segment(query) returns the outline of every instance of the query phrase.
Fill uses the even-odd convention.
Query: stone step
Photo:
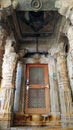
[[[55,128],[43,127],[12,127],[9,129],[5,129],[8,130],[73,130],[73,128]]]

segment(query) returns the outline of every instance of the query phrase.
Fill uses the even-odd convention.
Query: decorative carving
[[[1,0],[1,7],[4,8],[9,7],[11,4],[11,0]]]
[[[22,0],[20,1],[20,0],[12,0],[12,5],[13,5],[13,8],[17,6],[17,2],[19,5],[18,8],[17,8],[18,10],[23,10],[23,11],[38,11],[38,10],[45,11],[48,10],[49,11],[49,10],[57,10],[57,8],[55,8],[55,2],[56,0]],[[32,7],[34,7],[32,8]],[[4,0],[3,0],[4,1]],[[8,0],[7,1],[8,1]],[[41,4],[42,3],[42,4]],[[5,4],[4,4],[5,5]],[[42,6],[41,6],[42,5]],[[42,7],[42,8],[41,8]]]
[[[70,12],[73,7],[73,0],[63,0],[65,1],[61,0],[57,0],[55,3],[55,7],[58,8],[59,13],[67,17],[69,17]]]
[[[6,113],[4,112],[9,113],[10,113],[12,108],[13,103],[12,105],[13,100],[12,102],[13,97],[12,99],[13,93],[13,89],[3,89],[3,95],[2,99],[3,97],[1,109],[4,115]]]
[[[4,17],[3,11],[1,9],[0,14],[0,49],[2,47],[3,48],[6,42],[6,39],[8,35],[8,33],[5,27],[6,27],[6,25],[3,17]]]
[[[67,31],[67,35],[69,42],[70,48],[69,52],[71,52],[72,49],[73,51],[73,26],[69,26],[68,30]]]
[[[70,82],[71,88],[72,100],[73,102],[73,82],[72,78],[73,76],[73,25],[71,25],[70,25],[67,31],[67,35],[69,42],[69,46],[70,46],[67,58],[67,62],[68,72]],[[72,16],[73,18],[73,13],[71,18],[71,19],[70,19],[72,24],[73,24],[73,20]],[[72,110],[73,108],[73,103],[72,105]]]
[[[1,85],[2,73],[2,61],[4,52],[4,48],[6,41],[7,36],[8,34],[5,28],[3,28],[4,23],[2,23],[3,21],[3,14],[1,10],[0,13],[0,83]]]
[[[62,114],[64,118],[63,119],[61,115],[62,122],[62,125],[65,125],[63,123],[64,122],[66,121],[66,117],[69,116],[70,118],[72,111],[72,103],[71,92],[68,78],[67,69],[66,63],[66,59],[65,55],[61,55],[61,53],[57,58],[57,71],[58,75],[57,73],[58,77],[58,82],[59,90],[60,98],[61,110],[61,114]],[[65,126],[66,124],[67,126],[67,121],[66,123]]]
[[[3,76],[2,83],[2,87],[3,95],[2,106],[2,110],[3,114],[7,112],[8,113],[9,112],[10,113],[12,108],[13,102],[13,95],[14,97],[13,93],[14,91],[13,90],[15,89],[13,89],[15,86],[15,70],[18,56],[17,55],[14,50],[14,47],[12,46],[13,42],[13,40],[10,40],[12,39],[8,37],[6,41],[5,50],[5,52],[3,60],[2,71],[2,78]]]
[[[33,9],[34,10],[39,10],[42,6],[42,2],[39,0],[32,0],[31,2],[31,6]]]
[[[4,46],[6,42],[4,41],[6,41],[7,33],[5,29],[1,26],[0,27],[0,47],[3,47]]]

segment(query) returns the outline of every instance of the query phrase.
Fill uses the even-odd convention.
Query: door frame
[[[44,69],[44,78],[45,84],[38,84],[38,86],[34,84],[30,84],[28,85],[29,87],[28,91],[26,88],[26,96],[25,100],[26,98],[25,105],[25,113],[30,114],[45,114],[50,112],[50,101],[49,97],[50,99],[49,85],[49,79],[48,68],[48,64],[26,64],[26,78],[28,81],[29,83],[30,75],[29,77],[30,67],[43,67]],[[36,87],[37,89],[44,88],[45,90],[45,106],[47,107],[43,108],[28,108],[28,93],[29,89],[30,89],[33,88],[35,89]]]

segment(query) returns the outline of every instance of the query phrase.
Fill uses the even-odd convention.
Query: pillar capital
[[[17,0],[1,0],[1,8],[7,8],[11,6],[15,9],[16,8],[18,4]]]
[[[56,54],[56,58],[60,57],[63,58],[61,57],[66,57],[65,46],[65,44],[62,40],[59,44],[58,42],[58,48]]]

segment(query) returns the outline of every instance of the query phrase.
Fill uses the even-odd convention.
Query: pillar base
[[[10,121],[0,121],[0,130],[11,130],[9,129],[10,127]]]
[[[60,118],[58,119],[57,117],[53,118],[51,116],[51,120],[50,121],[50,116],[48,115],[44,115],[40,114],[42,115],[36,114],[32,115],[34,114],[27,114],[19,113],[15,113],[14,116],[13,122],[14,120],[13,125],[15,126],[19,126],[17,125],[21,126],[25,126],[23,125],[28,126],[51,126],[49,127],[55,126],[59,126],[57,127],[61,126],[60,123]]]
[[[9,130],[10,127],[12,123],[12,113],[7,113],[1,114],[0,112],[0,130]]]

